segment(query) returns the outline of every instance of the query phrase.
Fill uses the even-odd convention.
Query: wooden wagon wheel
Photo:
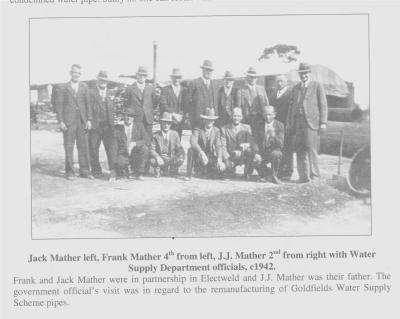
[[[356,152],[351,161],[349,171],[346,177],[347,184],[350,189],[355,195],[362,196],[370,196],[371,192],[371,161],[370,146],[368,145],[362,148]]]

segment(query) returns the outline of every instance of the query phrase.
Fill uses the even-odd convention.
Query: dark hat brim
[[[297,70],[298,73],[310,73],[313,71],[310,69],[300,69],[302,70]]]
[[[205,66],[203,65],[201,66],[200,67],[200,68],[205,69],[212,71],[214,70],[214,68],[209,66]]]

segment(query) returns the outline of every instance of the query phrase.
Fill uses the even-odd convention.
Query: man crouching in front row
[[[194,168],[198,174],[205,177],[222,177],[221,175],[225,170],[225,165],[222,160],[223,151],[221,141],[221,134],[219,128],[215,127],[214,122],[219,117],[215,115],[215,110],[211,108],[206,108],[205,113],[200,115],[202,122],[202,127],[194,129],[192,136],[191,134],[190,143],[191,147],[189,148],[187,156],[187,175],[186,180],[190,180],[193,173]]]
[[[179,167],[183,164],[185,155],[183,147],[182,147],[178,133],[170,128],[173,121],[172,114],[165,111],[160,119],[161,130],[155,133],[153,139],[150,154],[150,165],[154,168],[156,177],[160,177],[161,173],[165,176],[177,177]]]

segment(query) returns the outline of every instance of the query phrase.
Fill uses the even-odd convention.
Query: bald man
[[[225,164],[227,172],[234,176],[236,166],[240,165],[244,165],[244,178],[249,178],[254,169],[254,157],[257,151],[257,146],[253,138],[251,129],[249,125],[241,123],[243,119],[243,116],[241,108],[237,107],[233,109],[232,118],[232,122],[222,127],[221,132],[221,141],[223,152],[223,160]]]
[[[278,176],[282,158],[282,150],[284,146],[284,125],[279,121],[275,119],[276,115],[275,108],[270,105],[266,106],[263,106],[261,111],[262,113],[263,121],[258,125],[255,133],[255,137],[258,148],[258,152],[255,156],[254,162],[259,175],[262,181],[266,181],[268,168],[266,167],[270,162],[272,171],[271,178],[273,183],[280,184]]]

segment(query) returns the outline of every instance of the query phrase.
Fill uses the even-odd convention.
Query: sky
[[[109,18],[73,18],[30,20],[30,52],[31,84],[55,83],[68,81],[70,64],[77,63],[82,65],[82,79],[94,79],[100,69],[108,71],[110,78],[117,79],[120,74],[135,74],[139,65],[147,66],[152,79],[153,41],[158,42],[157,79],[161,81],[167,81],[173,67],[180,67],[185,78],[195,78],[201,75],[200,66],[205,58],[212,60],[215,68],[214,77],[221,78],[226,70],[232,70],[236,76],[242,76],[251,65],[261,74],[276,74],[297,68],[297,64],[285,64],[276,59],[257,61],[265,48],[278,44],[297,45],[301,53],[299,60],[315,64],[321,64],[332,69],[343,79],[355,83],[355,101],[364,107],[369,104],[368,20],[366,15],[302,15],[298,16],[203,17]]]

